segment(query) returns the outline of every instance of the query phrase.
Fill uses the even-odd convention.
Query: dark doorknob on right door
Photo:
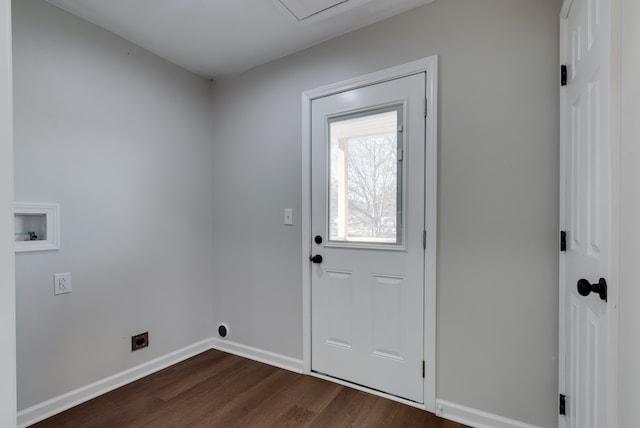
[[[591,292],[596,293],[600,296],[601,300],[607,301],[607,284],[605,278],[600,278],[598,283],[592,284],[586,279],[582,279],[578,280],[577,285],[577,289],[579,294],[583,296],[588,296]]]

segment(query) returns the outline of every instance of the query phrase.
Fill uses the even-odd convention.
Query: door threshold
[[[311,371],[308,375],[318,378],[364,392],[394,401],[413,407],[423,410],[426,410],[425,404],[404,398],[378,390],[334,377],[319,372]]]

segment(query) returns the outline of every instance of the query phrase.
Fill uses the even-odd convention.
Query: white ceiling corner
[[[432,0],[175,0],[46,0],[151,52],[186,69],[207,77],[235,75],[256,66],[293,53],[334,37],[428,3]]]

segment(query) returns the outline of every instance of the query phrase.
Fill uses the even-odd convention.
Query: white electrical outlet
[[[72,291],[71,280],[71,275],[70,271],[65,273],[59,273],[54,275],[54,294],[56,295],[69,293]]]

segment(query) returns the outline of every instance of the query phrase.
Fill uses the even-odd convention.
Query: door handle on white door
[[[324,258],[320,255],[316,255],[314,256],[310,256],[310,261],[317,264],[322,263],[323,259]]]
[[[600,298],[605,301],[607,301],[607,284],[605,278],[600,278],[598,283],[592,285],[587,279],[580,279],[577,284],[578,293],[583,296],[588,296],[592,292],[599,294]]]

